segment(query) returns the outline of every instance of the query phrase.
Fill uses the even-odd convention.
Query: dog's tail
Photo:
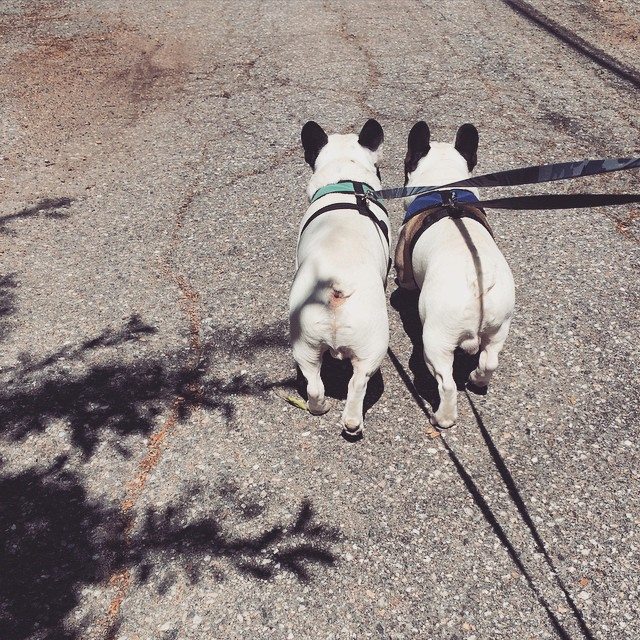
[[[348,298],[353,295],[355,289],[354,287],[343,282],[333,281],[327,288],[327,293],[328,295],[327,302],[330,308],[335,309],[343,305]]]
[[[480,340],[478,334],[474,335],[469,335],[462,340],[459,345],[461,349],[470,355],[474,355],[479,352],[480,344]]]

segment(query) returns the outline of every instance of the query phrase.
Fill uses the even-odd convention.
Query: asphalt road
[[[638,208],[529,213],[491,212],[489,216],[516,279],[517,313],[492,389],[485,397],[460,395],[460,425],[438,438],[411,391],[430,397],[432,390],[412,346],[412,301],[399,298],[389,280],[392,355],[372,386],[363,440],[351,444],[340,437],[340,399],[324,417],[313,417],[284,402],[280,394],[295,393],[295,372],[288,347],[286,310],[298,221],[306,207],[304,193],[309,172],[298,143],[301,124],[313,118],[330,131],[355,131],[371,116],[380,120],[386,132],[383,184],[400,185],[406,135],[417,118],[429,121],[434,139],[451,139],[462,122],[474,121],[481,134],[478,172],[587,157],[624,156],[640,152],[638,91],[556,41],[497,0],[364,2],[30,1],[4,0],[0,9],[0,383],[0,637],[4,640],[290,639],[640,639],[640,524]],[[639,27],[637,3],[545,0],[536,6],[630,63]],[[637,173],[555,185],[554,191],[638,189]],[[335,397],[344,392],[344,372],[333,369]],[[401,220],[400,205],[390,205],[395,232]]]

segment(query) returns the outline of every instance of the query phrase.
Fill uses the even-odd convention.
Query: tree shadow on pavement
[[[216,519],[199,519],[184,525],[185,511],[180,508],[167,508],[160,513],[148,512],[136,537],[132,553],[137,554],[136,563],[157,554],[158,559],[165,559],[156,566],[164,566],[167,557],[188,553],[191,557],[208,555],[227,562],[238,571],[251,577],[267,581],[279,572],[289,572],[302,582],[310,582],[312,575],[309,567],[314,564],[332,567],[336,561],[335,555],[327,545],[337,542],[341,537],[338,529],[315,522],[312,503],[305,499],[300,506],[298,513],[291,522],[275,524],[253,534],[238,536],[230,535]],[[263,514],[262,508],[246,515],[247,508],[238,504],[235,511],[244,520],[255,520]],[[146,566],[141,568],[145,579],[151,574]],[[194,573],[192,565],[190,575],[198,577],[200,573]]]
[[[212,362],[227,350],[233,351],[236,344],[253,353],[274,344],[275,339],[273,327],[240,337],[233,328],[220,329],[220,342],[204,349],[196,366],[190,360],[188,351],[147,355],[125,362],[116,355],[112,362],[91,364],[90,357],[95,351],[108,347],[115,348],[155,332],[154,328],[147,325],[135,314],[124,326],[116,330],[106,330],[97,336],[39,359],[23,355],[18,365],[3,372],[6,381],[0,390],[0,437],[19,442],[33,432],[43,432],[52,424],[58,422],[68,427],[73,446],[79,449],[85,458],[89,458],[109,431],[125,437],[134,434],[147,435],[153,431],[161,414],[180,397],[178,420],[186,420],[197,405],[221,412],[228,421],[233,418],[235,400],[242,395],[263,395],[272,388],[286,384],[286,380],[269,381],[263,377],[240,374],[222,378],[209,374]],[[121,454],[128,455],[127,449],[119,445]]]
[[[9,317],[15,312],[16,306],[16,296],[14,292],[18,285],[14,273],[10,273],[0,277],[0,340],[4,340],[8,335],[10,331],[10,326]]]
[[[166,572],[168,566],[182,567],[192,583],[212,574],[212,569],[204,554],[219,559],[230,569],[257,579],[270,579],[278,572],[289,572],[302,581],[312,580],[311,566],[332,566],[337,562],[331,546],[341,537],[338,530],[316,521],[310,500],[304,501],[292,521],[270,524],[264,521],[262,512],[250,514],[251,532],[243,525],[237,534],[238,522],[247,520],[245,514],[232,513],[223,518],[216,514],[194,519],[184,505],[190,502],[192,495],[185,495],[177,506],[166,507],[160,512],[148,511],[136,531],[128,534],[120,511],[93,499],[88,495],[78,474],[65,469],[66,459],[62,457],[46,469],[33,467],[17,473],[0,473],[0,529],[3,541],[3,563],[0,580],[0,637],[4,640],[25,640],[29,638],[75,640],[83,636],[83,623],[74,624],[69,617],[81,602],[84,590],[93,586],[105,586],[110,576],[123,570],[130,570],[137,584],[147,583],[155,572]],[[160,581],[155,587],[160,592],[167,581]]]
[[[76,475],[62,470],[66,459],[62,458],[47,470],[32,468],[13,475],[4,473],[0,479],[0,530],[4,544],[3,565],[0,577],[0,637],[15,640],[37,637],[61,639],[76,638],[75,634],[65,632],[64,617],[79,604],[79,588],[106,580],[111,566],[122,562],[118,543],[122,536],[116,512],[90,500]]]
[[[429,372],[425,363],[422,336],[422,325],[419,315],[418,305],[419,291],[413,291],[397,288],[390,297],[391,306],[398,312],[405,332],[412,342],[412,352],[408,361],[409,368],[414,377],[413,383],[416,390],[421,397],[429,403],[433,411],[437,410],[439,403],[438,385],[435,379]],[[454,355],[453,376],[459,391],[465,389],[470,373],[478,366],[479,355],[471,356],[460,350],[456,350]]]
[[[10,233],[6,225],[14,221],[27,218],[31,218],[42,214],[48,218],[65,218],[69,215],[65,212],[60,210],[69,208],[74,201],[74,198],[64,197],[56,198],[45,198],[34,204],[14,213],[0,216],[0,235]]]
[[[204,516],[192,514],[194,491],[160,511],[149,510],[136,519],[125,518],[121,509],[90,498],[77,471],[70,471],[64,457],[48,468],[35,467],[18,472],[3,473],[0,460],[0,529],[8,559],[0,572],[0,638],[10,640],[33,638],[72,640],[82,637],[82,622],[74,625],[68,616],[79,606],[84,588],[101,585],[118,572],[128,569],[140,584],[153,580],[160,592],[171,578],[161,573],[178,562],[192,583],[216,571],[206,560],[207,555],[249,578],[268,580],[280,572],[289,572],[302,582],[312,580],[312,566],[333,566],[337,560],[330,545],[339,539],[339,531],[316,521],[310,500],[302,503],[292,521],[275,522],[266,519],[267,508],[235,495],[227,481],[219,491],[224,508],[215,507]],[[124,360],[123,346],[156,333],[135,314],[122,327],[106,330],[92,338],[39,358],[24,355],[15,366],[2,372],[0,394],[0,437],[17,442],[56,423],[67,425],[73,445],[87,460],[107,435],[149,434],[157,427],[159,416],[170,406],[179,406],[177,418],[185,421],[196,406],[215,409],[231,420],[238,396],[267,394],[270,389],[294,382],[242,374],[219,377],[209,373],[224,355],[241,353],[254,360],[262,349],[280,348],[286,340],[282,322],[251,332],[224,326],[215,330],[195,361],[189,349],[168,353],[149,353]],[[132,455],[118,442],[121,455]]]
[[[210,350],[215,349],[226,354],[231,354],[235,357],[240,357],[250,362],[255,360],[258,354],[266,350],[273,349],[277,350],[290,348],[288,325],[285,319],[262,326],[258,329],[242,329],[227,326],[205,331],[205,337],[207,344],[211,345]]]

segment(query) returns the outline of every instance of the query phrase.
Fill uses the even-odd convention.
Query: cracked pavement
[[[297,232],[308,175],[298,137],[303,123],[314,118],[329,131],[352,132],[373,116],[385,127],[384,186],[401,185],[406,136],[417,118],[429,121],[434,139],[451,139],[460,123],[472,121],[481,132],[478,173],[552,161],[635,155],[639,151],[637,91],[544,33],[500,2],[346,1],[231,2],[6,0],[0,9],[0,464],[0,637],[7,640],[286,639],[441,639],[640,638],[638,372],[638,207],[525,213],[490,211],[489,218],[516,279],[517,313],[491,390],[483,397],[459,395],[459,426],[438,438],[425,415],[433,390],[412,340],[415,322],[411,301],[390,291],[391,351],[370,391],[364,439],[354,444],[339,437],[345,371],[334,367],[333,410],[315,418],[286,403],[281,395],[295,393],[296,375],[288,345],[286,314]],[[638,3],[541,0],[533,4],[610,53],[633,63]],[[554,185],[554,192],[637,190],[637,173],[622,173]],[[394,233],[401,222],[400,204],[389,203]]]

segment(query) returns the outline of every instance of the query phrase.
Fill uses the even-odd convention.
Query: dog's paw
[[[457,421],[457,417],[451,417],[440,415],[439,416],[437,411],[435,415],[431,415],[429,419],[432,425],[440,429],[448,429],[456,425]]]
[[[363,423],[362,418],[347,418],[343,417],[343,429],[344,433],[352,437],[360,435],[362,432]]]
[[[480,388],[484,386],[485,390],[488,385],[488,378],[486,379],[478,375],[476,371],[472,371],[469,377],[469,383],[475,387]]]
[[[467,382],[466,387],[468,390],[476,395],[480,395],[483,396],[487,394],[488,389],[488,385],[481,385],[477,384],[471,379]]]
[[[307,407],[309,411],[312,415],[320,416],[326,414],[330,410],[331,406],[328,400],[326,399],[322,402],[316,403],[308,402]]]
[[[341,434],[342,438],[348,442],[353,443],[360,441],[364,438],[364,434],[362,429],[361,429],[355,433],[352,433],[343,428]]]

